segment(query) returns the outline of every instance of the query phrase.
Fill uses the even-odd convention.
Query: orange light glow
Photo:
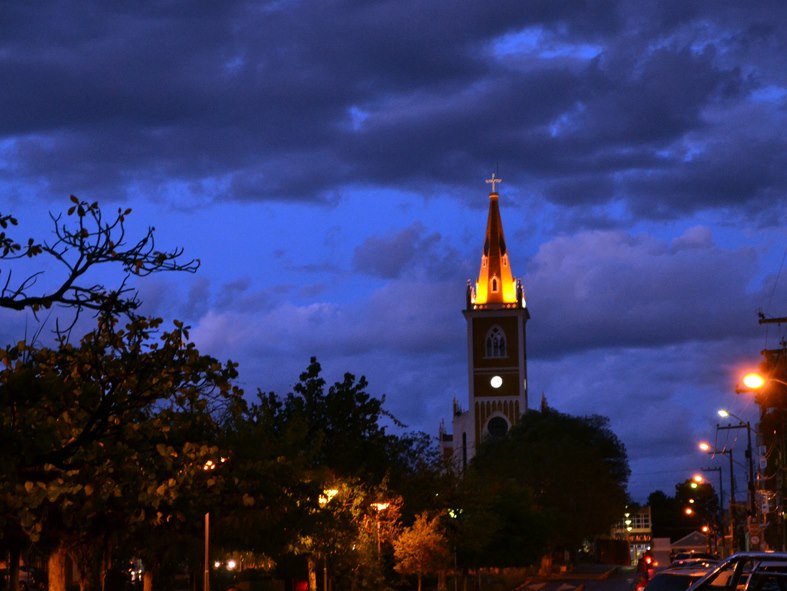
[[[766,380],[760,374],[752,372],[745,375],[742,380],[744,384],[747,388],[755,390],[763,387]]]
[[[690,507],[686,507],[684,511],[684,513],[688,516],[690,516],[694,514],[694,510]]]

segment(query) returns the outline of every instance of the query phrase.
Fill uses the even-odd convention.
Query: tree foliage
[[[236,373],[233,363],[222,364],[210,357],[201,355],[188,339],[188,329],[178,322],[171,331],[160,331],[160,321],[134,317],[122,328],[114,315],[100,314],[96,328],[73,345],[61,337],[56,348],[32,347],[23,341],[2,351],[3,368],[0,372],[0,446],[16,450],[2,465],[0,518],[4,532],[20,531],[50,551],[75,551],[87,545],[103,544],[118,533],[144,529],[150,536],[158,527],[170,527],[193,517],[185,500],[196,486],[208,488],[212,483],[202,476],[205,461],[219,454],[215,444],[218,427],[215,418],[223,407],[238,402],[241,393],[230,385]]]
[[[524,505],[520,510],[523,527],[532,527],[543,535],[544,550],[562,548],[570,550],[577,548],[583,539],[608,532],[609,528],[622,514],[627,500],[626,487],[629,471],[625,447],[609,428],[607,419],[599,416],[579,417],[567,415],[546,407],[540,412],[529,410],[504,438],[486,438],[471,465],[473,480],[492,498],[495,490],[521,489],[519,503],[531,503],[530,509]]]
[[[293,552],[313,555],[329,560],[337,588],[349,587],[351,580],[360,586],[378,587],[382,580],[381,561],[377,560],[377,532],[379,527],[384,554],[388,555],[402,508],[401,494],[418,489],[419,495],[413,494],[413,507],[426,502],[419,486],[438,478],[437,450],[423,434],[396,435],[388,432],[386,425],[400,425],[384,408],[384,397],[376,397],[367,392],[368,382],[347,372],[340,381],[328,385],[322,376],[322,369],[314,357],[289,394],[259,393],[258,399],[237,421],[232,433],[236,458],[243,456],[272,467],[274,455],[276,473],[288,472],[278,481],[295,485],[298,476],[303,480],[300,506],[311,508],[297,517],[294,509],[288,526],[272,529],[288,535],[277,542],[280,548],[289,547]],[[319,506],[319,497],[328,489],[337,491],[329,503]],[[372,504],[384,499],[390,506],[377,514]],[[257,470],[260,480],[271,471]]]
[[[721,525],[719,517],[719,508],[717,494],[713,486],[707,481],[700,483],[691,479],[675,484],[675,496],[668,496],[662,491],[655,491],[648,496],[648,505],[650,506],[654,537],[665,537],[675,540],[679,539],[695,531],[699,531],[704,526],[709,526],[718,531]],[[687,509],[691,509],[691,513],[686,513]]]
[[[447,537],[440,519],[436,516],[430,517],[425,511],[417,515],[415,521],[411,526],[404,529],[393,543],[394,556],[396,561],[395,569],[398,573],[417,575],[418,583],[418,591],[422,590],[422,579],[424,575],[436,573],[449,567],[450,563],[450,556]]]

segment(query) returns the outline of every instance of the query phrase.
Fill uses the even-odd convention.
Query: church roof
[[[492,190],[489,195],[489,208],[486,232],[479,275],[475,285],[474,293],[471,297],[474,307],[501,307],[516,306],[520,300],[524,308],[524,297],[520,298],[521,285],[516,282],[511,271],[508,254],[499,207],[499,195],[496,189],[496,184],[503,181],[494,175],[485,182],[492,184]]]

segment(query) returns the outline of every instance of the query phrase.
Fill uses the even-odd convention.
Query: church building
[[[463,471],[474,455],[478,444],[486,437],[504,436],[528,408],[526,349],[526,325],[529,315],[521,281],[513,276],[503,229],[499,206],[499,196],[496,185],[502,181],[493,175],[486,182],[491,185],[487,223],[479,274],[474,286],[468,279],[464,316],[467,324],[468,377],[468,405],[465,410],[454,400],[452,433],[447,433],[443,424],[440,429],[440,440],[444,454],[455,462],[457,468]]]

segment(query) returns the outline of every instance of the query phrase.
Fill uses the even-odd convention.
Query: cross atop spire
[[[502,179],[496,178],[494,171],[490,179],[486,179],[485,182],[492,185],[492,193],[496,193],[496,184],[502,182]]]

